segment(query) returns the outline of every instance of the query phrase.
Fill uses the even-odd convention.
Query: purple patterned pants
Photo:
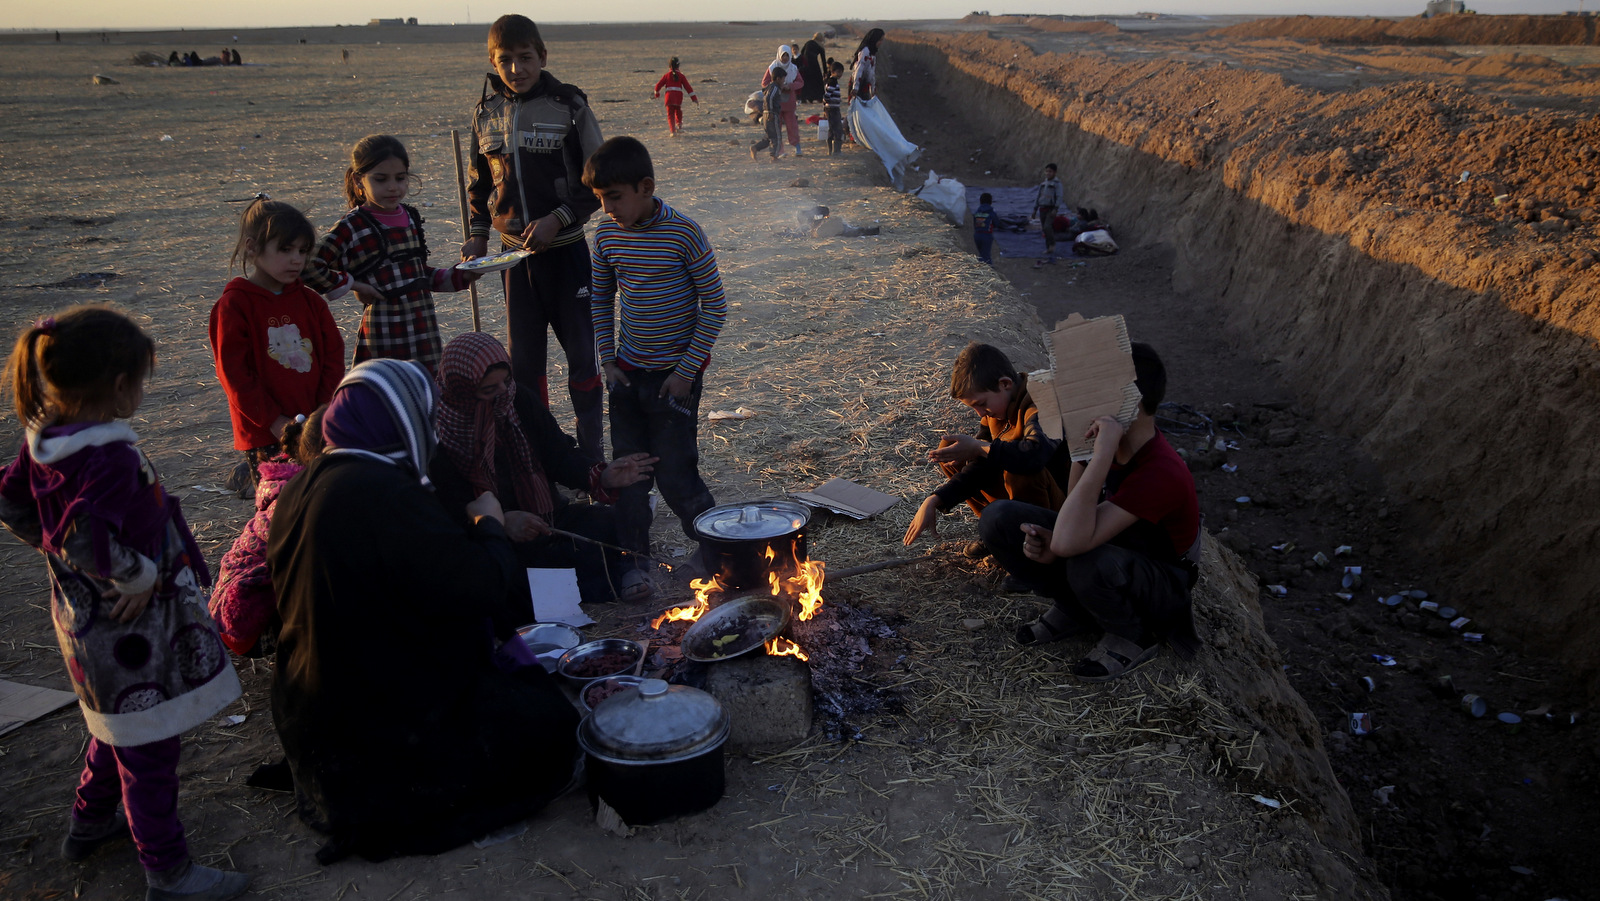
[[[189,858],[183,828],[177,816],[178,783],[177,768],[180,756],[180,738],[173,737],[139,746],[116,747],[91,737],[72,812],[73,819],[85,825],[103,823],[115,815],[118,800],[122,802],[141,864],[148,871],[165,871],[182,863]]]

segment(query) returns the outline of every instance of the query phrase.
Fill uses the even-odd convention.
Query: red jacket
[[[285,287],[281,294],[274,294],[242,277],[231,279],[210,315],[209,336],[218,377],[228,398],[236,449],[244,450],[277,444],[270,427],[279,416],[307,415],[330,399],[344,372],[344,342],[324,299],[299,281]]]
[[[682,106],[685,93],[694,102],[699,103],[697,97],[687,78],[679,71],[669,69],[657,82],[654,89],[654,96],[659,96],[665,91],[665,104],[669,106]]]

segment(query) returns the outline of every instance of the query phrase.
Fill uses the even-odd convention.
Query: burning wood
[[[769,656],[785,656],[792,655],[803,661],[809,661],[809,656],[801,650],[799,645],[791,640],[778,636],[765,644],[766,651]]]
[[[710,580],[694,579],[690,584],[696,596],[694,605],[672,607],[651,622],[651,629],[659,629],[664,622],[696,622],[710,607],[709,599],[712,593],[720,594],[723,589],[714,575]]]

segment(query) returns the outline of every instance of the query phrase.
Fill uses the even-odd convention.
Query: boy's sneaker
[[[107,823],[96,826],[84,826],[69,818],[71,824],[61,846],[62,857],[71,862],[80,862],[85,860],[101,847],[126,839],[131,839],[129,824],[124,814],[118,810]]]

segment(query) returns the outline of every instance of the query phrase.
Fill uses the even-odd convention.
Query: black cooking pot
[[[587,781],[591,803],[603,799],[628,825],[643,825],[708,809],[721,798],[725,787],[723,747],[732,725],[728,713],[714,697],[697,689],[650,678],[603,701],[579,724],[578,741],[586,754]]]
[[[716,570],[718,581],[727,589],[767,587],[769,570],[791,575],[800,563],[809,560],[805,533],[810,517],[809,509],[800,504],[779,499],[716,506],[695,518],[694,527],[700,538],[703,559]]]

